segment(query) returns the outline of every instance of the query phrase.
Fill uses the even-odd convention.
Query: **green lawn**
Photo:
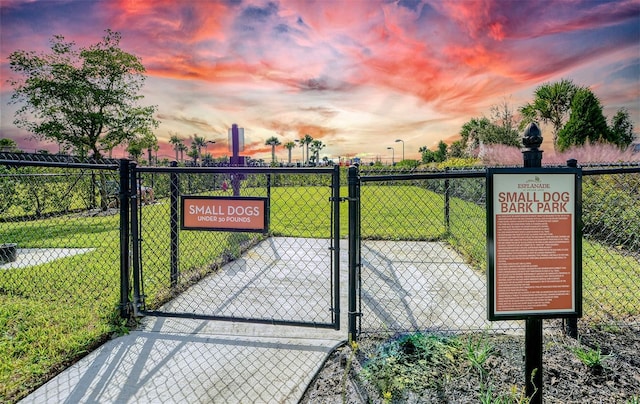
[[[52,248],[57,247],[94,248],[92,252],[21,269],[0,270],[0,402],[18,400],[66,366],[107,339],[111,333],[122,328],[117,316],[119,299],[119,219],[117,215],[91,217],[71,216],[16,223],[0,223],[0,240],[10,240],[22,247]],[[414,186],[378,186],[368,185],[362,187],[362,237],[389,240],[440,240],[448,242],[481,272],[486,268],[485,213],[482,207],[456,199],[452,199],[449,229],[445,224],[443,196]],[[590,319],[607,320],[638,316],[640,307],[637,279],[640,279],[640,266],[637,260],[614,249],[584,240],[584,297],[585,313]],[[330,187],[277,187],[272,189],[270,234],[283,236],[328,238],[331,230]],[[249,233],[182,231],[180,235],[180,262],[182,287],[186,287],[224,261],[240,256],[240,244],[249,245],[259,236]],[[169,238],[169,208],[166,202],[142,207],[142,249],[147,301],[153,307],[168,298]],[[340,204],[340,235],[344,238],[348,233],[348,202]],[[340,195],[347,196],[347,189],[343,187]]]

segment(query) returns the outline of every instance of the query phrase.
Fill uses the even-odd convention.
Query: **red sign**
[[[267,198],[260,198],[238,197],[233,198],[225,197],[204,197],[193,196],[181,198],[181,213],[182,221],[181,230],[206,230],[229,231],[267,232]]]
[[[490,214],[488,226],[490,230],[489,241],[489,315],[490,319],[509,318],[525,318],[534,315],[546,317],[562,317],[580,312],[581,308],[580,276],[581,271],[575,264],[581,260],[575,255],[579,235],[576,231],[576,173],[545,172],[540,170],[502,173],[496,168],[490,172]]]

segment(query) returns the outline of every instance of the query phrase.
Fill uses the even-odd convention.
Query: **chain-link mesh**
[[[23,394],[34,382],[32,375],[45,376],[101,340],[110,330],[118,312],[119,293],[120,219],[118,209],[110,208],[102,186],[108,182],[118,182],[117,166],[85,166],[76,168],[34,165],[22,163],[0,164],[0,318],[0,349],[4,358],[12,358],[0,367],[0,401],[10,401]]]
[[[398,332],[424,330],[465,331],[492,329],[520,329],[521,322],[488,322],[486,312],[486,242],[485,171],[455,171],[398,175],[404,173],[363,170],[361,174],[361,280],[360,289],[361,332]],[[599,166],[599,171],[586,167],[583,184],[583,220],[584,224],[583,263],[584,314],[580,322],[624,324],[637,321],[640,313],[640,259],[638,239],[640,232],[640,168],[628,167],[611,172]]]
[[[141,181],[154,189],[154,201],[144,201],[140,210],[141,250],[141,293],[144,297],[144,310],[173,315],[282,323],[334,324],[334,309],[333,215],[332,184],[333,171],[285,174],[255,173],[248,171],[236,175],[230,170],[210,169],[202,173],[162,172],[143,173]],[[171,238],[171,181],[181,196],[240,197],[267,197],[269,229],[266,233],[223,231],[180,230]],[[178,224],[173,222],[173,232]]]
[[[583,199],[583,283],[584,321],[619,324],[640,321],[640,165],[633,167],[584,167],[582,201]]]

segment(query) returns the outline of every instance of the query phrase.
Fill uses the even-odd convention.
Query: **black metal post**
[[[542,404],[543,388],[542,384],[543,368],[542,356],[543,352],[543,323],[541,318],[530,317],[525,321],[525,394],[530,400],[530,404]],[[525,148],[523,151],[524,168],[542,167],[542,155],[543,151],[539,149],[543,139],[541,135],[541,131],[535,123],[531,123],[525,130],[523,138],[523,144]]]
[[[578,327],[577,323],[578,319],[576,318],[566,318],[566,334],[570,337],[576,339],[578,338]],[[567,167],[577,168],[577,159],[571,159],[567,161]]]
[[[132,253],[133,275],[133,314],[138,316],[138,312],[142,305],[142,298],[140,284],[140,273],[141,269],[140,260],[140,239],[138,223],[138,201],[136,177],[136,162],[129,162],[129,189],[131,190],[130,195],[130,231],[132,243],[131,249]]]
[[[445,227],[447,234],[450,230],[450,179],[447,177],[445,177],[444,184],[444,203]],[[448,173],[449,167],[445,168],[445,173]]]
[[[130,305],[129,292],[130,286],[129,282],[130,270],[129,265],[130,261],[129,246],[129,188],[129,161],[126,159],[121,159],[119,163],[119,172],[120,192],[119,196],[120,210],[120,316],[123,318],[128,318],[130,313]]]
[[[92,209],[96,207],[96,188],[95,190],[96,184],[95,174],[92,170],[91,175],[91,182],[90,189],[91,187],[90,200],[90,206]]]
[[[359,201],[357,189],[359,179],[358,166],[350,166],[348,169],[348,180],[349,232],[348,238],[349,244],[349,253],[348,284],[349,289],[348,296],[348,338],[349,342],[356,341],[357,335],[356,323],[358,312],[357,314],[356,287],[359,256],[359,232],[358,209]]]
[[[270,223],[271,215],[270,217],[271,205],[271,174],[266,174],[266,188],[267,194],[266,215],[266,228],[270,230]]]
[[[340,330],[340,315],[341,311],[340,298],[340,167],[336,164],[332,176],[332,190],[333,212],[333,227],[332,231],[333,235],[333,271],[334,317],[335,330]]]
[[[178,285],[179,269],[179,232],[178,228],[179,224],[179,219],[178,215],[179,207],[179,178],[177,173],[171,171],[170,178],[170,283],[172,288]],[[177,162],[173,161],[170,165],[172,167],[177,167]]]

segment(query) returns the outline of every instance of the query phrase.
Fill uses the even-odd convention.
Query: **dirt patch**
[[[353,355],[351,348],[345,345],[332,354],[307,390],[300,403],[380,403],[384,402],[445,403],[478,403],[482,396],[490,395],[495,403],[497,399],[524,398],[524,336],[490,335],[483,336],[492,348],[492,353],[482,367],[487,371],[483,376],[462,354],[453,367],[443,368],[435,367],[433,374],[441,378],[436,388],[430,388],[417,392],[406,391],[401,397],[397,394],[386,402],[373,385],[359,376],[369,357],[384,340],[371,336],[360,339],[358,353]],[[587,402],[610,403],[635,403],[640,397],[640,325],[631,325],[612,330],[580,329],[580,341],[569,338],[558,332],[545,330],[543,361],[543,397],[545,403],[582,403]],[[576,352],[580,351],[600,354],[601,365],[590,366],[584,363]]]

